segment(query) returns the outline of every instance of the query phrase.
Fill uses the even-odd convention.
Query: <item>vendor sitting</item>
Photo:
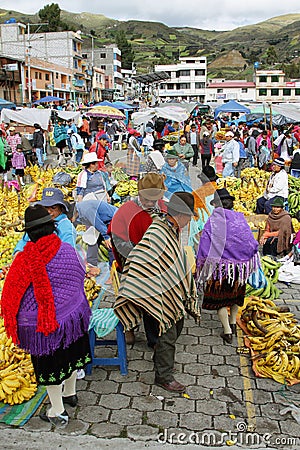
[[[272,209],[268,216],[265,230],[263,235],[260,240],[260,244],[263,245],[263,255],[279,256],[280,257],[284,256],[290,252],[291,248],[291,236],[293,232],[291,217],[288,212],[283,209],[284,205],[283,199],[279,198],[275,198],[271,203]]]
[[[282,199],[287,202],[288,194],[288,175],[284,168],[285,162],[283,158],[277,158],[273,160],[272,170],[273,172],[269,179],[266,189],[262,197],[258,198],[256,208],[256,214],[269,214],[272,208],[271,205],[274,199],[278,197]]]

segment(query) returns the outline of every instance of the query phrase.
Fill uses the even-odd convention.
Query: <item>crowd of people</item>
[[[124,326],[127,342],[134,344],[136,327],[143,321],[147,345],[153,349],[155,384],[171,392],[183,393],[186,387],[174,378],[175,345],[182,330],[186,312],[199,324],[201,303],[204,310],[216,311],[223,328],[221,335],[224,343],[231,344],[236,333],[236,320],[239,306],[243,305],[247,280],[260,267],[259,246],[242,213],[233,210],[234,198],[226,189],[217,189],[217,158],[221,156],[223,177],[239,176],[243,167],[257,165],[266,170],[272,158],[272,172],[263,197],[257,200],[257,213],[268,213],[266,229],[260,241],[263,253],[278,258],[288,256],[292,249],[291,237],[293,232],[290,215],[286,210],[288,193],[287,156],[297,163],[299,141],[293,130],[270,137],[269,131],[249,128],[241,124],[227,128],[221,150],[216,145],[216,136],[220,124],[208,117],[202,120],[197,116],[187,121],[175,144],[171,145],[163,138],[178,130],[178,125],[168,120],[145,124],[144,130],[128,128],[118,122],[91,120],[83,116],[80,128],[71,119],[65,123],[59,118],[50,132],[58,152],[59,162],[67,152],[82,169],[78,176],[74,210],[71,215],[60,188],[45,188],[40,201],[26,209],[24,234],[15,248],[15,257],[6,278],[2,294],[1,311],[8,335],[22,348],[31,353],[37,381],[47,387],[51,407],[41,418],[56,425],[65,425],[69,419],[64,405],[77,406],[76,385],[77,371],[90,362],[88,324],[91,313],[83,288],[85,269],[76,245],[76,224],[86,225],[87,266],[97,276],[98,248],[101,243],[108,249],[109,267],[115,261],[121,284],[114,305],[115,313]],[[117,207],[113,205],[114,180],[111,174],[110,143],[118,132],[124,133],[127,143],[126,171],[129,178],[137,180],[138,195]],[[2,126],[0,137],[0,167],[5,176],[9,169],[9,148],[14,173],[22,185],[26,160],[22,150],[22,139],[13,127]],[[42,167],[44,163],[45,134],[37,122],[34,126],[33,145],[38,164]],[[189,226],[189,243],[195,253],[196,269],[195,274],[182,245],[182,229]],[[191,165],[199,168],[198,186],[193,189],[190,176]],[[277,144],[275,156],[271,146],[274,137]],[[291,153],[291,145],[298,149]]]

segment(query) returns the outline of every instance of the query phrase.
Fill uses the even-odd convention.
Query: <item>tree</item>
[[[58,29],[61,25],[61,20],[60,18],[61,10],[58,4],[51,3],[53,4],[49,5],[46,5],[43,9],[39,10],[38,14],[42,22],[47,22],[49,23],[48,28],[48,30],[54,32],[58,30]]]
[[[134,61],[134,54],[131,43],[126,39],[126,36],[124,30],[121,30],[116,33],[116,42],[117,46],[121,52],[122,54],[122,67],[126,69],[130,69],[132,68],[132,64]]]
[[[266,54],[266,62],[271,65],[272,65],[277,62],[278,62],[278,58],[276,50],[274,46],[271,46],[267,49]]]

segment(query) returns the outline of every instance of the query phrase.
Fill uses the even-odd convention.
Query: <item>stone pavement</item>
[[[189,444],[188,448],[194,449],[227,447],[236,444],[233,448],[261,448],[300,449],[300,427],[290,414],[280,416],[280,411],[291,402],[300,406],[300,384],[290,387],[283,386],[272,380],[256,378],[251,369],[248,356],[239,356],[235,349],[243,344],[240,330],[232,345],[224,344],[220,337],[221,327],[216,314],[203,312],[200,327],[190,318],[186,318],[182,334],[178,340],[176,352],[176,379],[187,386],[188,398],[165,391],[153,384],[154,379],[152,352],[147,346],[142,328],[136,333],[136,344],[128,349],[128,376],[121,376],[116,367],[98,367],[93,369],[92,374],[77,382],[79,403],[76,408],[66,407],[71,419],[66,428],[53,430],[50,424],[41,421],[38,417],[34,417],[19,431],[0,424],[0,436],[3,448],[42,449],[112,448],[117,449],[167,448],[175,446],[179,449],[186,448],[179,444]],[[300,303],[299,289],[295,284],[290,287],[277,283],[283,292],[277,304],[288,304],[300,321]],[[109,357],[115,354],[113,347],[97,348],[98,356]],[[108,292],[101,305],[105,307],[113,305],[113,294]],[[196,180],[197,169],[191,168],[191,176]]]

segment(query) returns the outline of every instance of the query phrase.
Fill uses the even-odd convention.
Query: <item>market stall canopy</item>
[[[52,96],[48,96],[41,98],[33,103],[36,103],[34,104],[45,103],[49,103],[57,101],[65,101],[65,99],[63,98]]]
[[[164,107],[177,106],[184,109],[189,113],[191,113],[198,105],[198,103],[196,102],[189,102],[191,103],[185,102],[167,102],[163,103],[160,103],[158,107]]]
[[[239,103],[233,100],[231,100],[216,108],[214,112],[214,116],[217,117],[220,112],[230,112],[235,113],[233,112],[244,113],[249,113],[251,112],[250,109]]]
[[[10,121],[22,124],[27,125],[33,126],[34,123],[38,123],[45,131],[48,127],[51,116],[52,110],[48,109],[24,108],[21,109],[16,111],[7,109],[2,109],[1,114],[1,121],[4,122],[9,123]],[[55,114],[65,120],[72,119],[77,123],[81,112],[61,111],[55,110]]]
[[[89,110],[86,114],[88,116],[101,117],[105,117],[113,119],[123,119],[126,117],[125,116],[122,112],[115,108],[107,106],[96,106]]]
[[[189,113],[183,108],[178,106],[174,106],[169,104],[168,106],[151,108],[138,112],[132,114],[132,119],[135,125],[139,125],[144,124],[151,120],[155,117],[160,117],[177,122],[183,122],[189,117]]]
[[[146,74],[133,76],[133,79],[138,82],[140,83],[147,84],[157,83],[162,81],[165,80],[170,79],[170,75],[166,72],[162,71],[158,72],[154,72]]]
[[[12,109],[16,108],[16,105],[14,103],[1,98],[0,99],[0,110],[2,110],[4,108]]]
[[[272,120],[274,125],[280,126],[285,125],[291,123],[295,123],[300,122],[300,111],[295,105],[289,104],[275,104],[277,105],[272,104]],[[259,119],[263,119],[266,115],[266,119],[269,123],[271,113],[269,105],[259,105],[254,108],[251,113],[246,115],[247,122],[253,121]]]
[[[106,106],[118,109],[119,110],[134,109],[134,107],[125,103],[117,101],[113,102],[110,102],[106,100],[96,104],[91,108],[94,108],[100,106]]]

